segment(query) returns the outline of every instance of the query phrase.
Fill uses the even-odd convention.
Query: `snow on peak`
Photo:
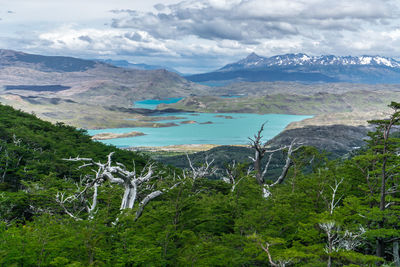
[[[330,55],[310,56],[302,53],[278,55],[270,57],[262,57],[253,52],[243,59],[235,63],[227,65],[220,70],[228,70],[244,68],[254,68],[278,66],[282,67],[305,66],[319,65],[332,66],[379,66],[393,68],[400,68],[400,62],[393,59],[380,56],[339,56]]]
[[[360,58],[360,64],[363,65],[367,65],[371,64],[372,58],[372,57],[367,56],[363,56],[361,57]]]
[[[384,65],[390,67],[394,67],[392,63],[392,60],[387,58],[382,57],[378,57],[378,56],[374,58],[374,61],[379,65]],[[398,67],[398,63],[397,66],[395,67]]]
[[[251,66],[251,65],[260,66],[271,66],[276,65],[285,66],[308,65],[380,65],[389,67],[394,68],[400,68],[400,62],[393,59],[379,56],[371,57],[373,56],[361,56],[357,57],[349,56],[335,56],[331,55],[313,56],[309,56],[305,54],[289,54],[274,56],[269,58],[261,57],[253,53],[246,58],[246,65]]]

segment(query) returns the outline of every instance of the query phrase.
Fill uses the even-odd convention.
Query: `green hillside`
[[[256,181],[256,173],[240,163],[217,171],[225,177],[225,181],[207,179],[215,174],[211,167],[194,164],[192,170],[184,171],[156,164],[143,156],[92,141],[83,131],[61,124],[52,125],[33,116],[0,104],[0,266],[283,266],[326,266],[329,262],[334,266],[373,266],[383,264],[394,264],[399,252],[396,248],[400,239],[399,210],[400,199],[399,188],[400,166],[398,156],[400,140],[387,133],[390,126],[400,124],[400,104],[392,103],[393,112],[389,120],[374,121],[377,127],[366,147],[351,159],[330,161],[311,147],[289,147],[278,152],[283,159],[292,152],[288,165],[289,169],[277,180],[280,174],[275,167],[273,174],[266,171],[262,183]],[[209,155],[208,163],[212,162],[213,155]],[[77,160],[65,160],[71,157]]]
[[[219,113],[252,113],[265,114],[269,113],[306,115],[315,114],[313,115],[331,113],[361,111],[370,111],[383,110],[390,101],[394,99],[400,99],[400,92],[388,91],[364,91],[360,90],[341,93],[329,93],[321,92],[309,95],[305,95],[297,93],[281,94],[267,94],[255,96],[244,97],[226,98],[207,96],[198,96],[188,97],[173,104],[163,104],[159,105],[158,109],[173,108],[200,112]]]

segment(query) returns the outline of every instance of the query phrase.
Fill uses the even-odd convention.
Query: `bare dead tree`
[[[282,260],[274,261],[272,258],[272,256],[269,250],[269,247],[272,245],[267,242],[264,244],[260,242],[259,244],[260,246],[267,254],[270,265],[274,267],[284,267],[292,262],[289,258],[289,260]]]
[[[6,175],[9,169],[13,167],[12,165],[13,163],[14,167],[18,167],[20,164],[23,157],[21,156],[18,157],[16,153],[11,151],[11,154],[7,148],[7,144],[6,141],[0,140],[2,144],[0,146],[0,162],[4,162],[3,166],[0,166],[0,171],[1,169],[2,173],[0,176],[0,182],[4,182],[6,177]],[[18,147],[22,146],[21,145],[22,140],[17,138],[14,133],[13,135],[13,144]],[[18,158],[18,159],[15,164],[15,161],[13,161],[13,157]]]
[[[60,192],[56,198],[57,202],[61,204],[63,208],[65,203],[76,200],[84,196],[86,192],[90,189],[93,191],[91,204],[86,198],[83,202],[87,203],[86,208],[89,215],[89,219],[93,217],[97,204],[98,188],[107,181],[113,184],[117,184],[125,189],[121,201],[120,210],[129,209],[133,209],[138,198],[138,193],[150,190],[151,192],[146,195],[138,205],[135,220],[137,220],[142,214],[144,207],[153,199],[163,194],[169,190],[177,186],[179,182],[167,189],[153,190],[153,186],[149,185],[149,181],[154,177],[154,168],[152,164],[145,166],[141,173],[137,173],[135,164],[132,171],[129,171],[123,164],[116,162],[114,166],[112,163],[113,152],[108,155],[106,163],[96,162],[90,158],[83,158],[77,157],[75,158],[63,159],[69,161],[79,161],[85,163],[78,168],[91,167],[95,168],[91,170],[95,173],[95,176],[88,180],[85,185],[83,190],[71,196],[64,197]],[[72,217],[76,216],[64,208],[65,212]]]
[[[238,166],[236,165],[236,161],[233,161],[230,165],[229,163],[227,167],[225,170],[226,176],[222,177],[222,180],[227,183],[231,184],[231,192],[234,192],[236,188],[237,185],[245,178],[244,176],[240,177],[240,175],[238,172]]]
[[[359,231],[356,233],[351,232],[347,230],[341,231],[340,227],[336,225],[335,221],[328,221],[330,222],[320,223],[319,226],[325,233],[327,237],[327,243],[324,250],[328,255],[328,259],[327,266],[330,267],[332,266],[332,262],[331,253],[333,252],[337,252],[341,250],[349,251],[354,249],[362,244],[361,240],[362,236],[366,231],[362,226],[359,227]]]
[[[296,139],[292,140],[290,145],[271,150],[268,150],[268,142],[262,142],[262,133],[264,129],[265,123],[263,123],[257,133],[253,138],[249,138],[250,142],[249,146],[255,150],[255,157],[248,157],[253,161],[256,179],[259,184],[263,187],[263,196],[266,198],[270,196],[270,188],[280,184],[284,181],[290,168],[292,161],[291,157],[294,152],[301,148],[301,144],[296,143]],[[285,164],[282,169],[282,171],[278,178],[275,181],[275,182],[269,185],[265,183],[265,178],[274,153],[287,149],[287,154]],[[268,153],[269,156],[265,167],[262,167],[262,160]]]
[[[323,195],[323,190],[320,191],[320,194],[325,201],[327,205],[328,210],[330,215],[332,215],[335,209],[343,197],[343,195],[341,195],[338,199],[337,196],[337,192],[339,187],[343,181],[344,180],[343,178],[338,182],[337,178],[336,180],[335,178],[335,185],[333,186],[329,185],[329,186],[332,191],[330,198],[331,199],[329,199]]]
[[[188,154],[186,154],[188,161],[190,169],[183,172],[184,176],[185,177],[190,176],[193,181],[194,181],[200,178],[203,178],[214,175],[218,170],[217,168],[212,166],[214,160],[213,158],[210,162],[206,156],[205,161],[206,162],[198,167],[193,166],[193,164]]]
[[[0,153],[3,149],[4,152],[2,156],[2,157],[5,161],[4,166],[2,169],[3,172],[1,176],[1,180],[0,181],[3,182],[5,181],[5,177],[8,170],[9,164],[9,155],[7,150],[5,146],[4,147],[0,147]]]
[[[9,198],[5,196],[5,194],[4,193],[0,193],[0,222],[2,222],[6,225],[8,226],[12,224],[12,222],[17,218],[12,218],[8,217],[9,213],[10,215],[12,211],[15,206],[15,204],[9,202]]]
[[[96,183],[92,186],[90,180],[84,184],[76,184],[77,190],[72,194],[67,196],[65,192],[57,192],[55,199],[56,201],[64,211],[68,215],[76,220],[83,220],[80,218],[80,214],[86,210],[88,214],[89,220],[94,218],[95,209],[97,205],[98,188],[98,184]],[[89,198],[87,196],[91,188],[93,187],[92,198],[92,203],[89,202]]]
[[[15,134],[13,134],[13,141],[14,145],[19,147],[21,145],[22,139],[17,138]]]
[[[398,239],[393,241],[393,250],[392,248],[393,254],[393,261],[395,265],[396,266],[400,266],[400,262],[399,249],[399,241]]]

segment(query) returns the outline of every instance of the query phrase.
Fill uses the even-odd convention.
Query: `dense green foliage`
[[[239,181],[234,191],[229,184],[220,180],[210,180],[205,178],[191,179],[190,173],[180,180],[180,184],[149,203],[140,218],[136,221],[134,210],[118,211],[123,189],[106,182],[99,192],[99,206],[93,218],[82,216],[83,220],[75,220],[66,214],[55,201],[56,192],[70,192],[85,172],[91,172],[85,168],[77,169],[80,163],[61,160],[73,156],[90,157],[103,162],[110,151],[116,151],[115,160],[129,166],[135,160],[137,168],[142,168],[148,159],[128,151],[123,151],[91,141],[84,131],[60,124],[55,125],[39,120],[35,116],[16,111],[9,107],[0,106],[0,191],[0,265],[5,266],[271,266],[267,251],[276,267],[282,262],[295,266],[325,266],[330,262],[334,266],[374,265],[393,262],[396,253],[391,253],[399,238],[398,187],[398,172],[399,160],[397,155],[399,139],[389,137],[385,139],[379,126],[364,151],[355,157],[344,161],[330,161],[312,148],[304,148],[294,156],[292,166],[284,183],[271,189],[271,196],[264,198],[260,187],[244,165],[238,164],[234,173]],[[157,182],[163,184],[182,176],[181,171],[157,165]],[[379,209],[383,161],[387,170],[385,195],[387,207],[383,210]],[[379,241],[385,244],[385,248],[380,258],[375,256]],[[386,121],[379,121],[377,125],[385,125]],[[331,225],[328,236],[327,225]]]

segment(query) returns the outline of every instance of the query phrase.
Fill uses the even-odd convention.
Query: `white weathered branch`
[[[210,166],[213,164],[214,160],[213,158],[209,163],[208,158],[205,159],[205,163],[198,167],[194,167],[190,158],[188,154],[186,154],[187,159],[188,159],[190,170],[190,174],[189,174],[193,180],[194,181],[200,178],[202,178],[210,176],[215,174],[218,170],[217,168]],[[186,175],[184,172],[184,176],[186,177]]]
[[[335,209],[340,202],[343,197],[343,195],[336,199],[337,198],[337,194],[339,187],[342,183],[344,179],[343,177],[339,182],[337,181],[339,180],[335,179],[335,185],[333,186],[329,185],[330,188],[332,192],[329,201],[323,194],[324,190],[323,189],[319,192],[322,197],[326,202],[329,213],[330,214],[332,215]]]
[[[178,182],[168,189],[159,190],[152,192],[149,194],[140,202],[139,207],[136,213],[135,220],[136,221],[142,214],[145,206],[153,199],[176,187],[181,183],[179,182]]]
[[[228,165],[228,166],[225,171],[227,176],[228,177],[222,177],[222,179],[223,181],[232,185],[231,190],[231,192],[234,192],[236,188],[236,187],[244,177],[240,177],[242,178],[238,179],[240,174],[236,173],[237,168],[235,160],[234,162],[233,160],[232,164]]]
[[[268,259],[269,262],[271,266],[276,267],[284,267],[288,264],[291,263],[292,260],[279,260],[277,263],[273,261],[272,256],[269,250],[270,244],[266,242],[264,246],[262,243],[259,243],[260,247],[267,253]]]
[[[289,146],[284,146],[276,149],[268,150],[267,147],[267,142],[261,143],[262,135],[261,135],[265,125],[263,122],[260,129],[257,133],[253,138],[249,138],[250,142],[249,146],[255,150],[255,157],[248,157],[253,161],[254,165],[255,174],[257,181],[263,189],[263,195],[268,197],[271,194],[269,189],[277,185],[282,183],[286,177],[292,162],[292,154],[296,151],[301,148],[301,144],[297,144],[295,138]],[[284,150],[284,149],[288,149],[286,160],[280,175],[275,182],[270,185],[265,185],[265,178],[270,164],[272,159],[273,153]],[[270,153],[268,160],[264,168],[262,168],[261,163],[266,153]],[[297,145],[297,147],[294,146]]]
[[[345,230],[344,234],[334,221],[329,221],[331,222],[320,223],[319,226],[327,235],[327,243],[324,250],[328,254],[342,250],[347,250],[345,251],[353,250],[362,244],[361,239],[362,235],[367,231],[361,226],[359,227],[359,231],[356,233]]]
[[[290,167],[292,161],[291,157],[293,152],[294,152],[301,148],[301,146],[299,146],[295,148],[294,147],[296,139],[293,139],[288,149],[287,155],[284,167],[283,167],[281,175],[278,178],[274,183],[269,186],[272,187],[278,184],[281,184],[284,180],[285,179]]]
[[[56,195],[56,202],[63,208],[64,212],[72,218],[78,221],[83,219],[78,217],[68,210],[65,205],[66,202],[70,202],[74,199],[77,199],[73,196],[70,196],[66,198],[64,197],[64,193],[62,193],[58,192]]]
[[[99,187],[106,181],[108,181],[112,184],[117,184],[125,189],[121,202],[120,209],[133,209],[134,207],[140,191],[149,190],[153,190],[154,185],[149,185],[148,183],[153,177],[154,169],[152,164],[145,166],[140,175],[137,174],[135,166],[135,162],[133,162],[134,167],[133,171],[128,171],[125,165],[117,162],[114,166],[112,163],[112,157],[115,152],[111,152],[107,157],[107,163],[95,162],[89,158],[80,158],[80,157],[64,159],[70,161],[78,161],[89,162],[84,164],[80,167],[97,166],[97,170],[93,170],[95,174],[95,177],[85,181],[86,185],[84,190],[78,194],[65,198],[63,193],[58,193],[56,197],[57,202],[62,206],[66,213],[72,217],[78,218],[74,214],[67,209],[64,204],[78,199],[78,195],[80,201],[86,203],[86,209],[89,214],[89,219],[92,219],[96,210],[97,204],[97,199]],[[139,204],[136,219],[140,217],[144,207],[150,201],[167,190],[157,190],[149,193]],[[93,188],[93,192],[91,204],[89,202],[85,197],[83,193],[87,192],[88,188]]]

